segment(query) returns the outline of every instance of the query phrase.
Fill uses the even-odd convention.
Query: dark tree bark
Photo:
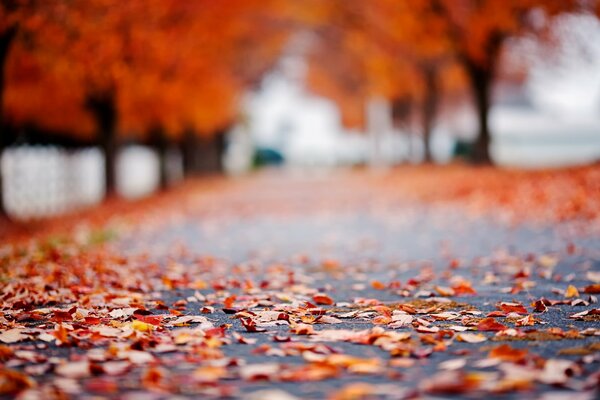
[[[184,177],[188,177],[193,176],[196,172],[197,167],[196,154],[195,150],[197,146],[196,141],[196,135],[193,130],[188,129],[184,132],[182,141],[181,142],[181,152],[183,160],[183,167]]]
[[[431,65],[427,65],[422,68],[425,86],[425,94],[422,113],[424,157],[424,161],[428,163],[432,162],[431,143],[431,136],[438,106],[438,99],[439,97],[437,81],[437,69]]]
[[[412,136],[411,117],[414,105],[413,99],[409,96],[401,96],[393,99],[391,103],[392,109],[392,118],[393,128],[403,131],[408,141],[408,148],[407,161],[413,160],[414,157],[412,145]]]
[[[225,130],[221,130],[209,136],[200,136],[191,131],[185,133],[182,145],[182,150],[184,161],[184,173],[186,177],[203,174],[212,173],[218,173],[223,171],[222,156],[225,146]]]
[[[477,138],[474,144],[473,151],[473,161],[478,164],[491,164],[492,162],[489,149],[491,136],[489,126],[489,116],[491,88],[493,75],[490,69],[483,67],[472,62],[468,62],[466,67],[469,78],[476,109],[478,125],[479,129]]]
[[[0,34],[0,218],[8,218],[4,203],[4,195],[1,163],[2,155],[7,144],[7,130],[4,119],[4,105],[5,69],[10,48],[16,36],[18,28],[16,25],[12,25],[1,33]]]
[[[117,113],[115,101],[115,93],[113,89],[91,93],[86,100],[86,106],[93,116],[98,130],[98,139],[105,156],[105,196],[108,198],[116,195],[116,159],[118,148],[116,133]]]
[[[170,186],[170,181],[168,161],[169,147],[169,143],[164,131],[161,127],[154,127],[150,133],[150,138],[153,144],[157,151],[159,159],[159,186],[161,190],[167,190]]]
[[[474,60],[464,55],[461,58],[469,79],[476,110],[479,129],[478,135],[473,147],[473,162],[477,164],[492,164],[492,160],[490,154],[491,134],[489,126],[489,114],[491,103],[492,86],[495,78],[495,73],[501,49],[505,37],[501,32],[497,32],[489,36],[485,49],[485,61]]]

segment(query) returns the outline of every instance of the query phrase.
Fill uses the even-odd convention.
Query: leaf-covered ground
[[[256,399],[322,398],[339,399],[396,399],[445,396],[591,399],[597,397],[600,379],[600,222],[600,166],[545,172],[504,171],[453,166],[445,169],[429,167],[405,168],[385,173],[343,172],[312,176],[272,173],[231,181],[192,182],[167,195],[124,208],[104,207],[73,220],[57,221],[29,237],[14,234],[1,246],[0,393],[21,398],[117,398],[224,397]]]

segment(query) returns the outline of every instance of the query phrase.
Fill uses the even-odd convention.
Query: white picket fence
[[[9,213],[18,218],[35,218],[60,214],[100,202],[104,193],[104,158],[99,148],[92,148],[68,151],[54,146],[14,146],[5,150],[0,161],[3,177],[4,203]],[[144,196],[156,190],[159,178],[158,170],[159,166],[157,154],[149,148],[138,146],[129,146],[121,151],[117,159],[117,187],[121,195],[130,198]]]

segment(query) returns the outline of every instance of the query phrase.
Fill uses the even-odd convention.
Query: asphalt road
[[[589,399],[598,396],[600,323],[597,315],[579,319],[569,318],[575,313],[598,308],[594,295],[582,292],[600,278],[600,238],[597,227],[586,220],[546,221],[504,209],[472,208],[472,203],[458,201],[418,202],[399,191],[352,176],[267,176],[199,190],[164,209],[151,210],[143,220],[109,221],[119,233],[109,245],[112,252],[125,258],[144,260],[149,288],[162,279],[203,281],[203,285],[175,284],[173,289],[132,290],[155,315],[168,315],[169,311],[150,308],[158,300],[186,315],[203,315],[215,327],[227,325],[226,342],[218,344],[218,355],[206,356],[212,342],[162,353],[157,351],[150,335],[141,347],[154,354],[167,382],[158,387],[147,387],[147,368],[142,366],[113,377],[62,378],[61,388],[70,385],[73,398],[120,398],[225,397],[280,400],[289,398],[386,399],[463,397]],[[327,330],[358,332],[375,328],[411,336],[410,342],[395,342],[389,349],[374,340],[361,344],[318,333]],[[87,355],[91,348],[50,346],[37,350],[45,356],[74,360]],[[258,324],[259,333],[246,328],[240,316],[258,321],[260,313],[275,310],[283,311],[289,320]],[[332,354],[349,356],[334,366],[336,373],[324,379],[310,369],[324,363],[330,368]],[[490,314],[514,335],[480,330],[479,322]],[[378,317],[391,317],[394,310],[409,310],[410,323],[396,327]],[[498,314],[502,302],[522,304],[527,311],[518,315]],[[546,360],[561,360],[569,364],[550,379],[540,372],[553,365]],[[490,353],[501,345],[527,350],[526,355],[503,354],[494,358]],[[119,390],[94,392],[90,379],[113,382]],[[50,372],[36,375],[38,387],[53,387],[57,375]],[[214,380],[206,379],[206,367],[225,368],[226,374]],[[545,312],[535,312],[532,303],[543,298],[553,302]],[[462,332],[483,336],[483,341],[475,343],[457,340]],[[305,321],[314,332],[299,335],[294,326]],[[519,326],[516,320],[529,315],[534,319],[531,325]],[[335,319],[328,324],[314,320],[320,313]],[[318,292],[328,297],[319,303],[314,297]],[[568,295],[569,286],[579,289],[577,295]],[[131,323],[131,319],[121,318],[116,326]],[[305,346],[303,351],[288,351],[291,346]],[[169,328],[160,335],[177,332],[179,328]],[[465,284],[472,293],[458,293]],[[280,371],[297,371],[294,378]],[[200,314],[207,305],[212,313]]]
[[[332,176],[296,177],[293,181],[269,176],[263,180],[224,196],[217,194],[203,198],[204,210],[194,213],[187,210],[160,229],[140,234],[122,244],[124,251],[136,254],[150,250],[151,259],[163,265],[176,261],[188,266],[196,257],[208,255],[223,260],[217,269],[206,273],[207,280],[226,280],[232,276],[241,281],[278,279],[278,274],[291,272],[310,287],[327,293],[338,303],[351,303],[358,298],[376,299],[388,305],[436,295],[435,286],[447,287],[452,279],[462,277],[471,282],[476,295],[449,298],[486,313],[496,311],[498,302],[516,302],[527,306],[541,298],[560,300],[565,297],[559,292],[569,285],[583,287],[590,284],[588,272],[600,272],[600,238],[582,222],[507,221],[499,212],[474,213],[459,202],[427,204],[404,201],[401,194],[391,199],[369,186],[354,182],[349,187],[336,183]],[[365,382],[380,387],[392,385],[377,396],[395,398],[417,395],[445,397],[449,393],[425,394],[419,390],[425,381],[438,371],[442,361],[464,357],[468,360],[465,369],[492,372],[494,368],[468,368],[497,344],[506,343],[546,359],[558,358],[576,361],[582,357],[561,354],[561,350],[598,343],[598,336],[588,336],[578,339],[516,341],[474,344],[455,342],[444,352],[437,352],[392,376],[385,374],[344,374],[339,378],[313,382],[254,382],[232,381],[230,385],[239,385],[241,396],[259,390],[278,388],[301,398],[325,398],[349,383]],[[234,343],[224,348],[226,355],[242,359],[251,364],[269,363],[302,364],[301,356],[276,357],[256,354],[255,348],[262,344],[273,345],[273,335],[287,335],[289,326],[269,327],[265,333],[247,333],[242,324],[217,308],[208,318],[216,325],[231,324],[234,331],[257,340],[255,346]],[[565,331],[599,327],[599,321],[574,321],[569,315],[598,306],[589,304],[580,306],[562,305],[551,307],[548,312],[534,315],[539,321],[533,329],[560,328]],[[496,393],[466,391],[457,395],[467,397],[497,396],[512,398],[539,398],[541,394],[592,397],[598,394],[588,390],[581,394],[558,386],[537,384],[527,390]],[[401,295],[399,290],[376,290],[369,283],[373,281],[404,283],[423,274],[432,276],[420,294]],[[390,359],[389,355],[378,347],[336,342],[330,344],[342,353],[360,357]],[[534,283],[519,293],[504,293],[514,282],[511,276],[525,269],[531,273],[527,280]],[[372,328],[373,324],[365,320],[346,320],[332,328],[358,330]],[[162,292],[161,296],[167,304],[192,295],[194,290]],[[544,268],[535,263],[545,257],[553,262],[551,278],[536,276]],[[581,382],[599,369],[597,357],[578,378]],[[498,279],[491,283],[484,278],[491,272]],[[459,268],[449,269],[451,260],[459,260]],[[272,265],[285,265],[283,271],[273,271]],[[335,260],[335,269],[327,268],[327,261]],[[230,293],[244,296],[241,290],[231,289]],[[199,291],[207,295],[215,290],[208,289]],[[330,328],[319,324],[315,330]]]

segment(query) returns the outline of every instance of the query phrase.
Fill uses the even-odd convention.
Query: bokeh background
[[[1,0],[0,5],[0,184],[1,214],[22,220],[68,212],[115,196],[135,198],[171,187],[186,178],[221,173],[237,177],[265,167],[313,173],[340,167],[384,169],[404,164],[468,162],[506,167],[545,169],[600,161],[600,2],[593,0],[297,0],[129,0]]]

